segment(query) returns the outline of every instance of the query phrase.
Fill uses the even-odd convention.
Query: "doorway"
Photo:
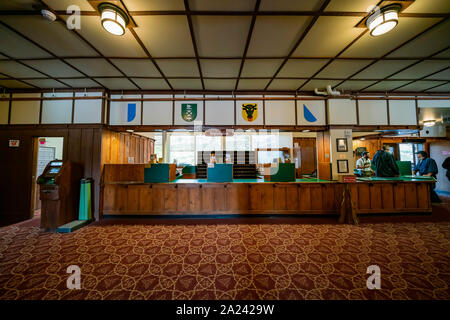
[[[295,163],[296,173],[296,178],[300,178],[304,175],[315,175],[317,167],[316,164],[316,138],[293,138],[294,147],[293,158]]]
[[[39,193],[39,186],[36,182],[38,178],[43,172],[46,166],[49,162],[57,159],[59,160],[63,160],[63,155],[64,137],[36,137],[33,144],[34,146],[33,169],[32,184],[32,203],[31,205],[32,217],[38,216],[40,215],[41,203]]]

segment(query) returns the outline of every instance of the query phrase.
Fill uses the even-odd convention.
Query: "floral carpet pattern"
[[[45,233],[35,226],[13,225],[0,228],[0,299],[450,299],[450,222],[390,223],[363,224],[359,226],[324,224],[282,224],[271,222],[263,224],[203,224],[173,225],[120,224],[104,225],[96,223],[69,234]],[[370,290],[366,288],[367,268],[371,265],[378,265],[381,270],[381,290]],[[69,265],[78,265],[81,269],[81,290],[70,290],[65,286],[69,275],[66,271]]]

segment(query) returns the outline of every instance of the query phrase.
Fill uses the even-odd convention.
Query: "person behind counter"
[[[423,151],[419,151],[415,153],[419,156],[418,157],[419,161],[415,167],[413,173],[415,176],[418,172],[422,176],[430,176],[436,179],[436,176],[438,172],[438,168],[435,160],[429,157],[428,156],[427,152]],[[430,192],[431,202],[436,202],[438,203],[442,201],[440,199],[434,190],[437,184],[433,183]]]
[[[399,168],[392,154],[388,151],[388,147],[384,145],[381,150],[378,150],[374,156],[372,161],[375,167],[375,172],[377,177],[393,177],[399,175]]]
[[[373,170],[371,168],[371,163],[370,156],[369,152],[366,151],[362,153],[361,158],[357,160],[356,165],[356,170],[357,168],[360,172],[362,176],[370,176],[373,174]]]

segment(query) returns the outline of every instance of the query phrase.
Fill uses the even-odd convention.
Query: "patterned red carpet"
[[[363,223],[359,226],[328,224],[301,224],[294,219],[288,223],[274,219],[263,221],[230,223],[226,220],[194,221],[185,225],[175,220],[170,223],[121,223],[109,221],[93,224],[70,234],[42,233],[33,221],[0,228],[0,299],[450,299],[450,221],[430,221],[383,223]],[[376,264],[381,268],[381,290],[366,289],[366,267]],[[68,265],[78,265],[81,269],[81,290],[70,290],[66,288]]]

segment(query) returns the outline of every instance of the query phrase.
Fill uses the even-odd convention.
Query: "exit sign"
[[[21,140],[9,140],[9,147],[19,147],[20,141]]]

